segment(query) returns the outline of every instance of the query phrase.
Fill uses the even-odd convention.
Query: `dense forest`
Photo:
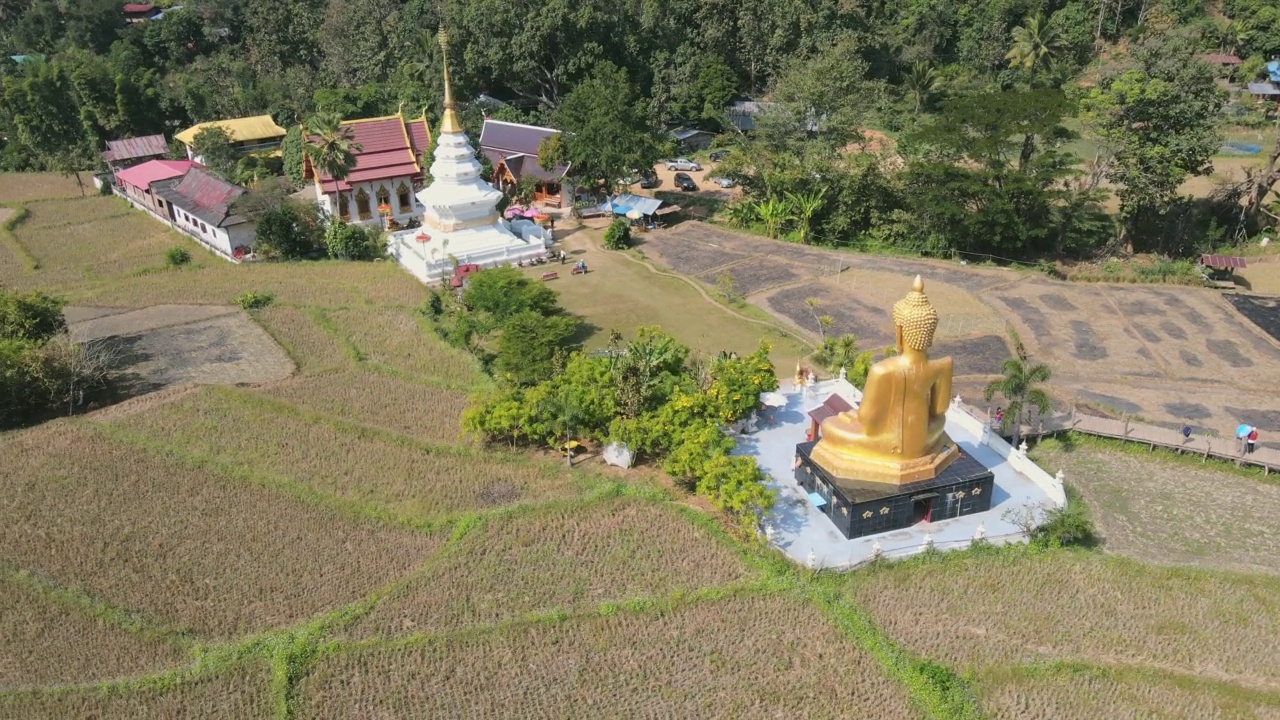
[[[397,112],[437,114],[441,97],[441,25],[449,30],[449,65],[460,99],[494,98],[500,102],[471,104],[463,120],[474,131],[482,112],[562,128],[567,140],[547,153],[568,157],[583,182],[618,178],[672,150],[664,130],[680,123],[718,132],[717,144],[730,149],[721,172],[740,181],[748,199],[725,211],[740,223],[803,242],[948,255],[958,253],[1025,259],[1149,251],[1176,256],[1245,239],[1273,221],[1263,198],[1276,177],[1269,168],[1207,197],[1183,197],[1178,188],[1190,176],[1208,174],[1227,125],[1264,127],[1275,122],[1267,108],[1229,89],[1265,75],[1264,61],[1280,51],[1280,10],[1272,0],[663,0],[366,0],[189,0],[155,20],[128,24],[115,0],[0,0],[0,170],[81,170],[94,168],[104,140],[180,129],[205,120],[270,113],[282,127],[295,127],[319,112],[350,118]],[[725,106],[742,98],[768,101],[747,135],[727,122]],[[1228,70],[1197,58],[1204,53],[1235,54],[1245,62]]]

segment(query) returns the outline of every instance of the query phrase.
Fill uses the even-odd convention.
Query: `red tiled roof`
[[[1202,254],[1201,259],[1201,264],[1208,267],[1222,269],[1243,269],[1247,267],[1246,259],[1242,257],[1210,254]]]
[[[386,117],[342,122],[342,126],[351,128],[353,142],[361,146],[361,150],[355,155],[356,163],[345,179],[337,182],[337,188],[345,192],[351,189],[350,183],[383,180],[408,176],[421,176],[423,172],[418,160],[429,144],[428,129],[423,119],[406,121],[398,115]],[[334,192],[334,179],[321,169],[318,173],[323,192]],[[310,178],[317,174],[308,159],[304,159],[305,176]]]
[[[167,142],[162,134],[107,141],[107,150],[102,153],[103,158],[109,162],[166,154],[168,150]]]
[[[231,204],[246,192],[243,188],[225,181],[205,171],[198,166],[191,169],[175,183],[157,188],[157,192],[176,206],[204,221],[219,227],[235,224],[243,219],[235,216],[228,217]]]
[[[125,183],[142,190],[147,190],[153,182],[182,176],[193,167],[200,167],[197,163],[187,160],[151,160],[129,168],[116,172],[115,176],[118,182]]]
[[[833,394],[824,401],[823,404],[809,411],[808,415],[811,420],[820,424],[826,419],[852,409],[852,406],[841,396]]]
[[[123,5],[122,9],[124,13],[144,13],[149,12],[155,7],[149,3],[128,3]]]

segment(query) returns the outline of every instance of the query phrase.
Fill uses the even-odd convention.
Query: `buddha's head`
[[[893,318],[896,330],[898,350],[902,352],[906,349],[925,351],[931,346],[938,323],[938,314],[923,291],[923,280],[918,274],[914,280],[911,290],[908,295],[893,306]]]

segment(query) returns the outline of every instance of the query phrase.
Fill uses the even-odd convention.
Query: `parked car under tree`
[[[694,191],[699,190],[697,186],[689,175],[683,172],[675,173],[674,180],[675,185],[683,191]]]
[[[677,158],[667,161],[666,166],[669,171],[702,171],[702,166],[698,163],[685,158]]]

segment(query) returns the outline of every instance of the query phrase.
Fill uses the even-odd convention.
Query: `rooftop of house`
[[[269,115],[256,116],[206,122],[197,124],[176,134],[174,138],[186,145],[191,145],[199,132],[207,128],[217,126],[225,130],[233,142],[244,142],[282,138],[286,134],[286,130],[278,126]]]
[[[102,157],[108,162],[112,162],[147,157],[165,155],[168,151],[168,144],[163,134],[157,134],[131,138],[107,141],[107,150],[102,153]]]
[[[155,192],[186,212],[215,227],[225,227],[245,222],[247,218],[231,214],[231,205],[246,192],[243,188],[225,181],[207,172],[199,166],[194,166],[179,178],[167,180],[155,185]]]
[[[517,181],[526,174],[540,180],[558,180],[564,177],[569,168],[568,164],[559,165],[550,172],[544,170],[538,165],[537,158],[540,145],[545,138],[560,134],[560,130],[524,124],[485,119],[479,143],[483,152],[496,169],[502,163]]]
[[[117,181],[128,184],[134,187],[144,190],[148,189],[152,183],[182,176],[194,167],[199,169],[200,165],[188,160],[168,160],[158,159],[142,163],[115,173]]]
[[[420,157],[430,147],[429,128],[424,118],[408,120],[399,115],[344,121],[342,127],[351,129],[352,140],[362,148],[355,154],[356,164],[343,180],[336,181],[337,190],[349,191],[352,183],[387,180],[399,177],[417,177],[423,174]],[[321,168],[318,179],[324,192],[335,192],[335,180]],[[309,158],[304,157],[304,174],[309,179],[318,175]]]
[[[154,9],[154,5],[150,3],[127,3],[122,6],[122,11],[127,14],[135,14],[148,13]]]

